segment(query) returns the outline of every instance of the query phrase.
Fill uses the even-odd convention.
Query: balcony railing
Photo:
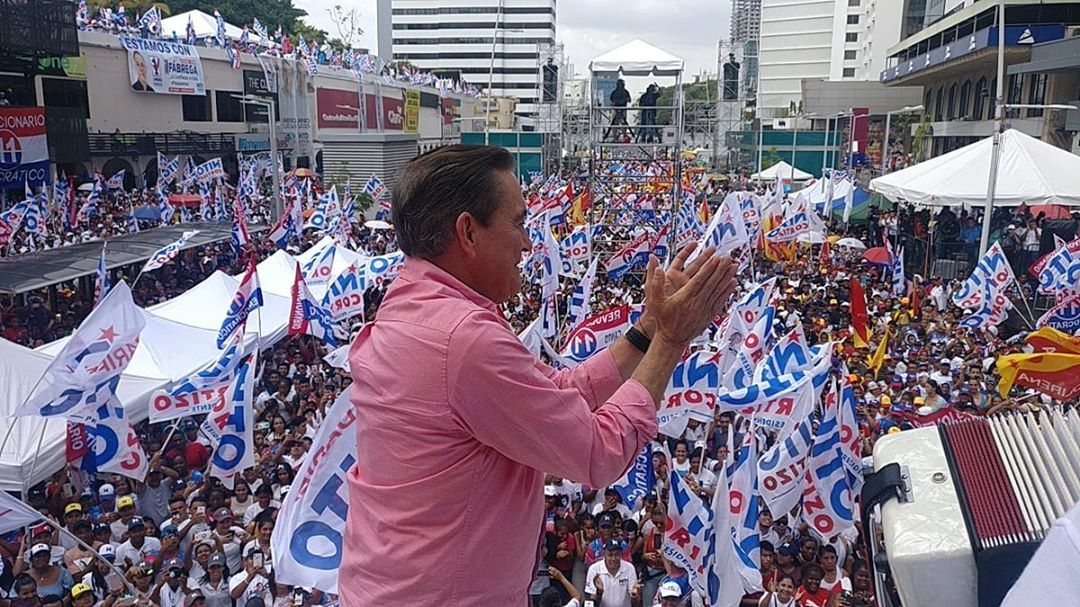
[[[92,156],[136,156],[153,155],[159,152],[169,155],[183,154],[212,155],[232,154],[235,150],[234,136],[229,134],[177,133],[95,133],[89,135],[90,151]]]
[[[0,54],[10,56],[36,57],[74,56],[79,54],[78,34],[75,19],[76,11],[76,3],[68,0],[0,0]]]

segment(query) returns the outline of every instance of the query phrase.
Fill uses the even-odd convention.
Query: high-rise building
[[[391,16],[393,60],[407,61],[418,67],[442,75],[455,76],[486,91],[490,85],[493,97],[514,97],[517,101],[517,114],[528,118],[536,115],[542,75],[540,61],[541,49],[555,45],[556,0],[392,0],[384,1],[377,6],[384,12],[388,3]]]
[[[903,4],[896,0],[761,0],[761,22],[759,64],[760,74],[759,105],[765,118],[774,117],[800,100],[802,80],[857,81],[877,81],[885,64],[887,49],[899,41],[903,20]]]
[[[732,6],[730,28],[730,38],[733,43],[743,43],[747,41],[758,39],[761,11],[761,0],[732,0]]]

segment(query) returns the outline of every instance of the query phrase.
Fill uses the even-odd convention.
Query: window
[[[213,120],[209,95],[202,96],[196,95],[184,95],[182,98],[182,117],[184,121],[191,122],[205,122]]]
[[[949,89],[947,99],[947,106],[946,119],[951,120],[957,117],[956,110],[956,105],[958,93],[958,86],[954,82]]]
[[[859,15],[855,14],[857,15],[847,15],[847,24],[850,25],[855,25],[859,23]]]
[[[943,119],[943,109],[944,91],[944,87],[939,87],[935,95],[934,114],[934,121],[940,121]]]
[[[845,50],[844,53],[844,61],[851,61],[856,60],[857,56],[857,51],[853,50]]]
[[[996,77],[991,82],[987,98],[990,100],[989,105],[989,112],[986,119],[993,119],[996,114],[996,100],[997,81]]]
[[[842,76],[845,78],[854,78],[856,72],[855,68],[843,68]]]
[[[858,32],[852,32],[850,33],[846,33],[845,41],[848,43],[853,43],[858,42]]]
[[[925,117],[928,117],[932,114],[930,114],[932,106],[932,98],[933,90],[928,88],[925,93],[924,97],[923,106],[923,113]]]
[[[970,79],[967,79],[961,87],[960,90],[959,104],[957,117],[964,119],[970,119],[970,111],[972,88],[972,83]]]
[[[990,93],[987,85],[987,81],[986,77],[981,77],[975,85],[974,100],[974,106],[971,117],[975,120],[982,120],[989,117],[984,114],[984,110]]]
[[[90,118],[86,81],[43,77],[41,80],[44,105],[48,107],[62,107],[81,111],[83,118]]]
[[[851,7],[856,7],[860,6],[860,0],[848,0],[848,6]]]
[[[1028,104],[1039,105],[1045,103],[1045,92],[1047,77],[1045,73],[1039,73],[1033,75],[1029,92]],[[1039,117],[1043,116],[1044,110],[1040,108],[1032,108],[1027,111],[1027,117]]]
[[[217,122],[245,122],[245,114],[243,104],[232,95],[240,95],[243,93],[231,91],[216,91],[215,96],[217,111]]]

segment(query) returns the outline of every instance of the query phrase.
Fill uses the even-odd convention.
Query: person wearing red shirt
[[[824,577],[824,571],[819,565],[810,564],[804,567],[802,583],[795,593],[794,597],[799,607],[830,607],[831,592],[821,587],[821,582]]]
[[[208,448],[197,440],[197,429],[194,425],[190,425],[185,430],[185,436],[188,441],[184,448],[184,459],[188,470],[201,470],[205,468],[210,456],[210,452]]]

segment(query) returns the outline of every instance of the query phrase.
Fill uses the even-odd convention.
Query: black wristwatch
[[[652,341],[643,333],[632,325],[625,334],[625,336],[630,343],[643,354],[647,352]]]

